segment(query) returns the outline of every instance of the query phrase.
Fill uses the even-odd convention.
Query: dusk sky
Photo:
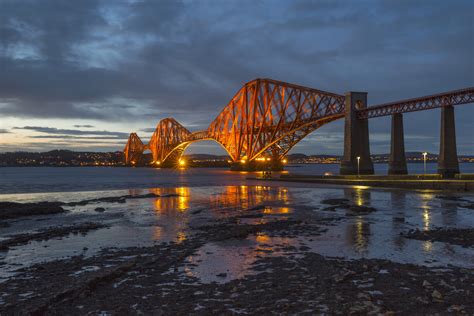
[[[474,0],[407,1],[244,1],[101,1],[91,0],[69,1],[43,1],[0,0],[0,151],[45,151],[53,149],[68,149],[80,151],[108,151],[123,150],[129,132],[136,132],[146,142],[159,120],[171,116],[192,131],[205,129],[244,83],[256,78],[270,78],[342,94],[348,91],[367,91],[370,105],[474,86]],[[407,151],[427,151],[437,153],[439,144],[440,109],[405,114],[405,146]],[[339,120],[314,131],[291,151],[312,154],[342,154],[343,121]],[[459,154],[474,154],[474,108],[473,104],[456,106],[457,142]],[[390,146],[390,117],[370,120],[371,153],[388,153]],[[225,154],[218,144],[209,142],[192,144],[187,152]]]

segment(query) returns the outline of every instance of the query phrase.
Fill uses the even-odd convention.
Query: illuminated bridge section
[[[308,134],[325,124],[344,116],[345,108],[345,97],[341,95],[269,79],[256,79],[244,85],[233,97],[205,131],[191,132],[173,118],[167,118],[160,121],[148,145],[144,145],[137,141],[137,137],[134,133],[130,135],[129,142],[124,150],[127,163],[131,163],[139,157],[139,151],[149,149],[152,153],[154,163],[161,164],[169,160],[179,159],[184,151],[191,143],[204,140],[213,140],[220,144],[226,151],[234,162],[241,161],[252,161],[259,157],[265,157],[280,160],[297,143]]]
[[[256,79],[245,84],[235,95],[211,123],[206,130],[191,132],[173,118],[162,119],[158,124],[148,144],[144,144],[135,132],[131,134],[124,150],[126,164],[134,164],[139,161],[144,150],[150,150],[153,156],[153,163],[158,165],[170,161],[178,161],[187,147],[194,142],[212,139],[224,148],[233,162],[249,162],[260,159],[281,161],[290,149],[311,132],[330,122],[351,114],[345,108],[350,106],[350,93],[346,96],[288,83],[269,79]],[[474,103],[474,87],[368,107],[364,106],[354,108],[356,118],[361,121],[371,118],[470,103]]]

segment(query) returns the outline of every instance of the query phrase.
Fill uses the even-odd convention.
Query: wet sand
[[[3,219],[0,226],[0,241],[5,247],[0,253],[0,309],[2,314],[97,314],[103,312],[114,314],[174,314],[301,313],[356,314],[379,313],[393,314],[474,313],[474,249],[471,238],[474,226],[473,195],[465,194],[375,190],[363,187],[343,188],[305,188],[281,186],[186,187],[77,193],[5,196],[10,202],[21,203],[49,202],[62,207],[64,212]]]

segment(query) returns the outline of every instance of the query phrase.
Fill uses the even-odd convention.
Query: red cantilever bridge
[[[474,87],[374,106],[367,107],[367,93],[359,92],[350,92],[342,95],[288,83],[269,79],[256,79],[245,84],[210,124],[206,130],[191,132],[173,118],[162,119],[158,124],[148,144],[144,144],[136,133],[131,133],[124,151],[126,163],[133,164],[139,160],[145,150],[151,150],[154,164],[163,164],[178,160],[191,143],[204,140],[214,140],[222,146],[236,165],[250,165],[257,160],[270,160],[278,164],[293,146],[310,133],[322,126],[337,119],[345,118],[344,156],[341,165],[341,174],[353,174],[357,168],[360,173],[374,173],[370,157],[368,127],[368,119],[383,116],[392,115],[392,140],[391,173],[406,173],[406,166],[403,141],[403,128],[402,113],[438,108],[442,108],[442,127],[441,138],[441,158],[448,169],[453,169],[451,160],[455,158],[457,163],[456,151],[454,125],[454,112],[452,106],[474,102]]]

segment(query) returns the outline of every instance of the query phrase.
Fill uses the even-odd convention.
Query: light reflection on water
[[[375,207],[378,211],[365,215],[348,216],[325,227],[327,232],[309,239],[305,237],[278,237],[261,232],[242,241],[233,240],[225,242],[207,244],[188,260],[198,265],[194,267],[187,267],[187,273],[214,281],[218,273],[228,273],[228,277],[217,279],[224,280],[247,273],[246,269],[258,258],[286,253],[285,246],[299,246],[303,242],[314,252],[330,256],[349,258],[382,258],[402,262],[410,262],[418,264],[474,266],[474,250],[444,243],[412,240],[401,237],[400,233],[415,228],[426,230],[436,227],[472,227],[474,223],[472,211],[459,206],[459,202],[439,199],[433,193],[396,190],[374,190],[366,187],[340,188],[232,185],[226,186],[191,187],[185,186],[100,192],[62,193],[31,195],[10,195],[10,200],[27,201],[61,200],[74,201],[105,196],[138,195],[153,193],[162,197],[142,199],[129,199],[125,204],[109,203],[99,203],[71,208],[71,213],[33,218],[12,222],[12,227],[0,229],[0,238],[16,233],[26,232],[42,228],[88,221],[99,221],[109,224],[113,228],[93,231],[84,236],[74,235],[58,240],[49,240],[16,247],[0,254],[0,260],[9,263],[27,264],[80,254],[90,256],[107,247],[149,246],[156,242],[171,241],[181,243],[193,237],[193,231],[190,226],[203,225],[247,212],[263,213],[262,218],[241,218],[238,223],[253,225],[292,217],[304,220],[339,217],[346,215],[347,210],[326,211],[320,201],[329,198],[347,198],[355,205]],[[97,207],[106,207],[106,212],[98,213],[93,210]],[[473,195],[463,195],[469,200],[474,201]]]

